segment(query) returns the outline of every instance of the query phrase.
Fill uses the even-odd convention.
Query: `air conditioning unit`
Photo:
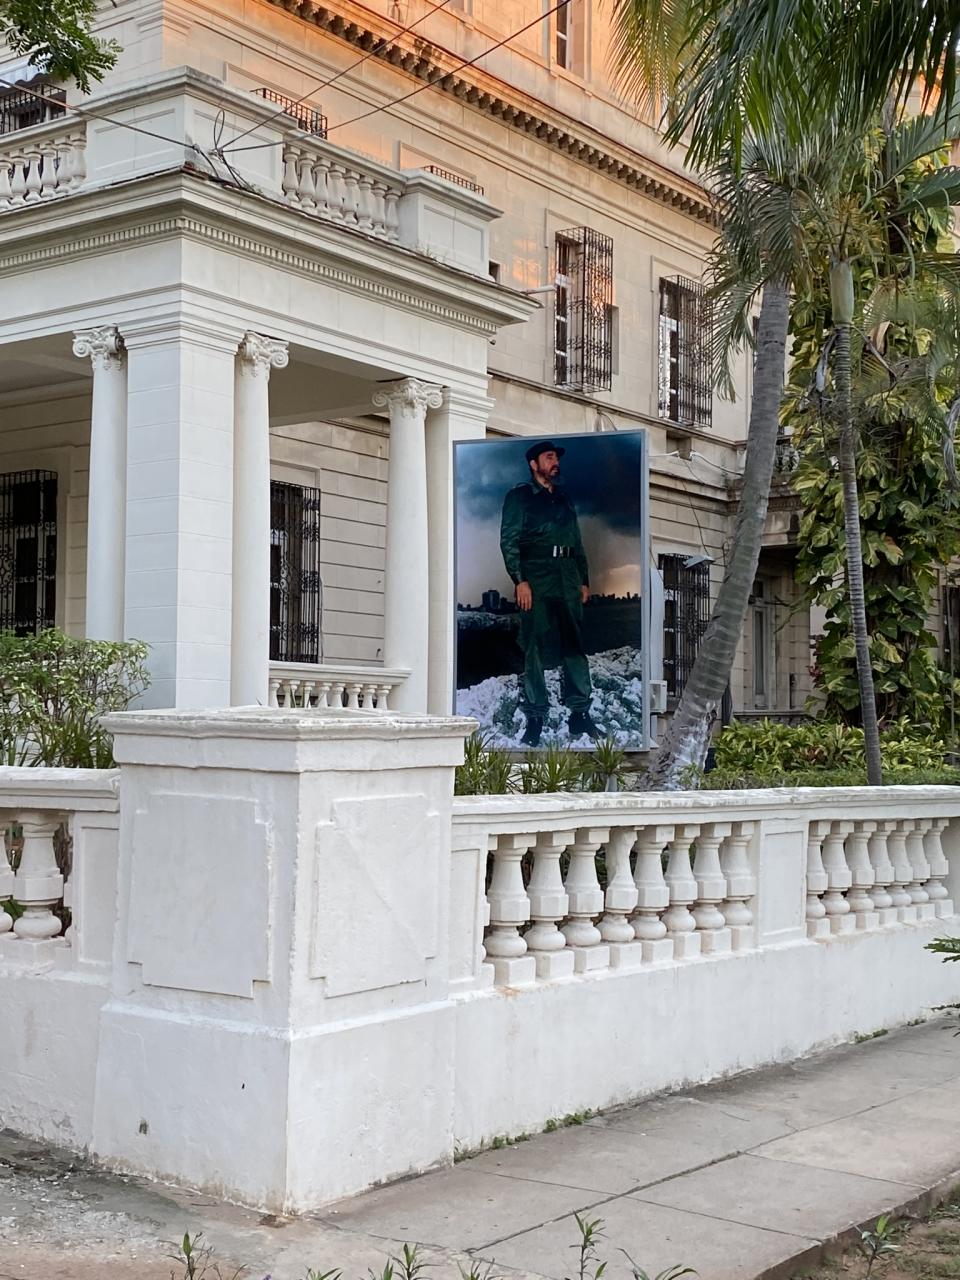
[[[649,687],[650,691],[650,708],[651,714],[664,714],[667,710],[667,685],[666,681],[658,680],[650,681]]]

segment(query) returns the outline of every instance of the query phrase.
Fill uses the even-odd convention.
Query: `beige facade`
[[[434,168],[456,183],[475,184],[500,213],[489,226],[489,270],[498,285],[529,294],[539,304],[528,320],[492,330],[487,357],[490,435],[537,435],[645,427],[651,443],[651,553],[706,560],[712,596],[718,588],[729,543],[747,419],[750,368],[740,359],[736,403],[713,396],[709,423],[664,415],[661,281],[701,281],[714,233],[706,195],[649,123],[619,97],[609,71],[609,7],[581,0],[543,20],[527,0],[454,0],[435,10],[422,0],[377,0],[369,5],[309,0],[118,0],[101,11],[100,30],[118,40],[123,52],[103,89],[123,91],[164,70],[190,66],[237,94],[268,92],[323,111],[330,141],[359,156],[400,171]],[[390,434],[384,417],[344,395],[322,394],[324,369],[296,359],[271,382],[270,445],[273,478],[321,490],[320,561],[324,586],[322,660],[383,662],[385,545]],[[57,370],[58,391],[17,365],[19,384],[0,383],[0,470],[56,464],[67,539],[58,562],[58,616],[70,630],[83,631],[86,482],[91,388],[59,343],[23,348],[24,359]],[[808,619],[794,610],[789,521],[774,512],[759,584],[731,688],[734,710],[784,712],[801,708],[809,687]],[[601,235],[612,258],[612,290],[604,337],[610,349],[610,380],[557,379],[557,238],[584,228]],[[212,135],[243,179],[257,176],[274,137],[254,123],[248,135],[228,121]],[[116,145],[136,156],[140,172],[150,171],[151,139],[117,131]],[[170,128],[146,103],[135,117],[146,127]],[[227,172],[209,149],[191,163]],[[442,356],[451,370],[459,365],[454,342]],[[417,344],[419,322],[412,321],[406,340]]]

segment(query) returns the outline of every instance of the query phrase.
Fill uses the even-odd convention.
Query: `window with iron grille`
[[[277,662],[316,663],[322,658],[322,583],[319,571],[321,490],[273,480],[271,488],[270,652],[270,659]]]
[[[692,669],[709,620],[710,608],[709,563],[705,562],[689,566],[685,563],[690,557],[685,555],[661,554],[657,562],[663,579],[664,600],[663,671],[669,698],[679,699]]]
[[[713,390],[712,337],[712,308],[703,284],[679,277],[660,280],[659,320],[659,416],[683,425],[709,428],[712,424]]]
[[[556,238],[555,346],[555,383],[559,386],[581,391],[609,390],[611,386],[613,321],[613,242],[611,238],[589,228],[582,227],[560,232]]]
[[[0,631],[11,631],[18,635],[31,635],[55,624],[56,608],[57,502],[57,475],[52,472],[35,470],[0,474]]]
[[[15,88],[8,92],[0,93],[0,135],[14,132],[58,118],[66,113],[66,90],[44,83],[39,83],[31,86],[31,93]]]

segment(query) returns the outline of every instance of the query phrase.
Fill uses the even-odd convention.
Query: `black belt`
[[[554,545],[553,547],[546,550],[541,554],[524,554],[523,559],[535,562],[544,562],[554,559],[561,559],[572,558],[574,554],[574,547]]]

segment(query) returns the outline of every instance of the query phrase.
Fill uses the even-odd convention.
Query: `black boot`
[[[601,732],[587,711],[573,711],[570,716],[569,723],[569,730],[571,738],[577,738],[586,735],[595,740],[601,737]]]
[[[522,739],[522,743],[530,747],[534,747],[538,746],[541,740],[543,725],[543,717],[535,714],[527,714],[526,730]]]

